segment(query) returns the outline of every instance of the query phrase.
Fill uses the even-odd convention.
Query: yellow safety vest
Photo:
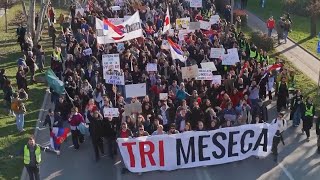
[[[306,116],[310,116],[308,117],[313,116],[313,110],[314,106],[312,104],[308,109],[306,105],[305,117]]]
[[[26,164],[26,165],[30,164],[30,151],[28,147],[27,146],[26,144],[24,147],[24,164]],[[35,149],[36,162],[39,163],[41,162],[41,150],[39,146],[37,145],[36,144]]]
[[[57,52],[53,51],[53,54],[52,54],[55,60],[57,60],[61,62],[61,53],[60,52],[56,53]]]
[[[257,55],[257,51],[252,51],[250,48],[250,58],[255,58]]]

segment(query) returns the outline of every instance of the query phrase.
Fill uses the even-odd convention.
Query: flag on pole
[[[187,58],[184,54],[184,53],[179,45],[174,42],[169,38],[167,40],[170,47],[171,55],[173,59],[178,59],[182,62],[184,62],[188,59]]]
[[[53,127],[51,132],[50,133],[50,143],[52,148],[56,150],[64,141],[67,137],[67,136],[70,131],[70,129],[68,128]]]
[[[171,30],[170,20],[169,9],[167,6],[167,9],[164,21],[163,34],[165,34],[170,28]]]
[[[62,94],[65,92],[64,84],[55,74],[52,70],[53,69],[48,69],[45,74],[46,80],[50,88],[51,88],[57,93],[61,95]]]
[[[265,78],[267,75],[268,74],[274,70],[280,70],[280,69],[282,66],[282,64],[276,64],[268,66],[268,68],[265,72],[262,78],[261,79]]]

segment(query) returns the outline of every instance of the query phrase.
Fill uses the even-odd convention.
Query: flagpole
[[[73,102],[74,101],[70,96],[66,90],[64,90],[64,91],[71,102],[74,108],[74,106],[75,106]]]

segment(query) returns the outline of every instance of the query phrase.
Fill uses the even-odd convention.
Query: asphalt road
[[[320,175],[320,156],[316,151],[316,139],[315,130],[312,129],[310,142],[306,142],[306,136],[301,134],[301,127],[293,128],[295,127],[289,127],[284,135],[286,146],[280,145],[279,156],[279,162],[275,163],[271,155],[263,159],[258,159],[252,157],[245,160],[221,165],[184,169],[167,172],[150,172],[140,175],[133,173],[121,174],[121,168],[117,160],[113,160],[106,157],[102,158],[99,162],[95,162],[93,148],[90,140],[87,136],[85,143],[81,145],[79,150],[75,151],[72,146],[71,136],[63,145],[60,157],[52,153],[43,153],[43,158],[41,168],[41,179],[50,180],[48,179],[65,180],[73,179],[82,180],[147,180],[175,180],[179,179],[188,180],[226,180],[230,179],[235,180],[252,180],[256,179],[263,180],[277,179],[282,180],[297,180],[301,179],[308,180],[312,180],[319,179]],[[39,129],[37,142],[44,145],[49,143],[49,129]],[[270,121],[276,115],[273,104],[269,106],[269,117]],[[291,126],[291,121],[288,122]]]

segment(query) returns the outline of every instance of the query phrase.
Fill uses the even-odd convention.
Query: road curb
[[[37,137],[38,131],[40,122],[43,116],[44,116],[45,108],[46,103],[47,103],[50,92],[48,88],[44,97],[44,98],[39,114],[37,121],[35,130],[34,134],[35,140]],[[27,172],[25,168],[23,168],[23,169],[20,180],[25,180],[29,179],[27,177]]]

